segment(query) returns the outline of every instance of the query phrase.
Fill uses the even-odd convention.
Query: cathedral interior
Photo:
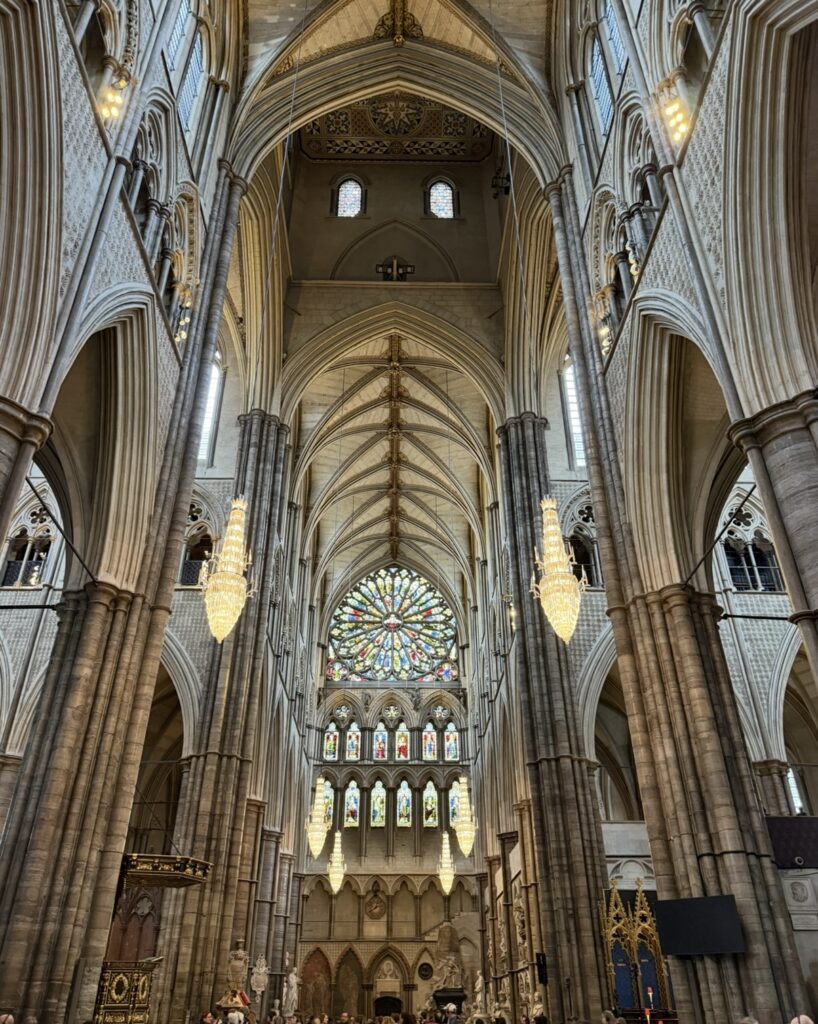
[[[0,0],[0,575],[0,1011],[25,1024],[189,1024],[209,1010],[233,1024],[430,1016],[451,1004],[468,1024],[579,1024],[598,1020],[784,1024],[818,1005],[818,0]]]

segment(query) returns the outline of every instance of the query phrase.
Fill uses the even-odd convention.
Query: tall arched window
[[[201,32],[196,32],[187,65],[179,90],[177,101],[179,115],[182,125],[185,130],[189,128],[204,77],[204,45]]]
[[[181,46],[186,34],[188,20],[192,13],[191,0],[180,0],[180,4],[167,45],[167,56],[169,67],[173,70],[176,66]]]
[[[326,761],[338,761],[338,746],[339,734],[337,725],[333,722],[330,722],[324,734],[323,749],[323,756]]]
[[[428,188],[426,202],[426,213],[440,219],[454,219],[456,211],[456,197],[453,185],[444,179],[439,179],[432,182]]]
[[[384,761],[388,759],[388,733],[384,721],[379,721],[375,729],[373,735],[373,759]]]
[[[438,811],[438,797],[437,790],[432,780],[429,780],[424,789],[422,797],[423,811],[423,828],[434,828],[438,827],[439,820]]]
[[[381,780],[377,779],[370,793],[370,826],[373,828],[384,828],[386,824],[386,791]]]
[[[569,545],[573,553],[573,570],[578,579],[585,579],[589,587],[597,588],[602,586],[602,578],[596,545],[593,538],[582,532],[576,531],[569,538]]]
[[[447,726],[444,732],[444,759],[448,762],[458,761],[460,758],[459,733],[454,723],[450,722]]]
[[[396,760],[409,760],[410,754],[410,734],[405,722],[401,721],[398,726],[395,735],[395,754]]]
[[[361,732],[357,722],[352,721],[347,729],[346,740],[346,760],[351,761],[355,761],[359,760],[361,751]]]
[[[224,378],[224,372],[221,361],[221,357],[218,352],[211,367],[211,373],[206,402],[204,420],[198,455],[199,461],[207,466],[212,464],[217,432],[216,428],[219,418]]]
[[[329,829],[333,826],[334,806],[334,790],[332,784],[329,780],[325,780],[324,787],[324,824]]]
[[[590,62],[589,75],[594,96],[601,133],[605,135],[610,130],[613,114],[613,96],[605,64],[603,52],[600,40],[597,34],[593,35],[590,51]]]
[[[606,29],[614,71],[617,75],[621,74],[625,63],[626,55],[615,14],[611,0],[605,1],[602,20]]]
[[[396,796],[397,824],[398,827],[411,827],[412,823],[412,792],[406,779],[403,779],[398,788]]]
[[[360,792],[357,783],[353,780],[348,785],[345,793],[344,806],[344,828],[355,828],[359,827],[360,813]]]
[[[425,726],[422,735],[422,758],[426,761],[437,761],[437,732],[433,724],[430,720]]]
[[[569,436],[569,443],[573,457],[573,464],[575,468],[585,467],[586,459],[578,399],[575,371],[573,365],[569,362],[565,367],[562,374],[563,393],[565,418]]]
[[[363,205],[364,193],[362,184],[356,178],[347,178],[340,182],[337,188],[335,199],[335,213],[337,217],[350,218],[359,216],[363,211]]]
[[[455,780],[452,784],[449,791],[449,826],[453,826],[459,823],[460,819],[460,786],[459,781]]]

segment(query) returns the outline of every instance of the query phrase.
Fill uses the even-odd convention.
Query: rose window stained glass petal
[[[382,682],[387,680],[434,682],[454,680],[458,676],[457,663],[456,625],[453,614],[440,593],[423,577],[408,570],[393,566],[380,570],[362,580],[350,590],[334,614],[329,635],[330,660],[327,670],[328,679],[339,680]]]
[[[351,178],[340,183],[337,194],[337,216],[346,218],[358,216],[362,212],[363,189],[359,182]]]
[[[441,219],[454,219],[454,190],[448,182],[442,181],[436,181],[430,186],[428,200],[430,213],[434,216]]]

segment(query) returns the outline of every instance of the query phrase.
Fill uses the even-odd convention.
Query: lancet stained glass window
[[[325,760],[334,761],[338,759],[338,741],[339,735],[336,723],[330,722],[324,735],[323,754]]]
[[[424,828],[436,828],[438,825],[438,796],[437,791],[432,780],[428,780],[422,795],[423,807],[423,824]]]
[[[381,682],[390,680],[432,682],[447,682],[458,678],[456,628],[453,614],[439,591],[421,575],[392,565],[366,577],[350,590],[335,612],[330,630],[328,676],[332,681]]]
[[[372,789],[370,796],[370,825],[374,828],[383,828],[386,824],[386,791],[381,780],[378,779]]]
[[[412,793],[407,780],[403,779],[401,782],[396,795],[397,809],[397,827],[411,827],[412,821]]]
[[[460,785],[458,781],[454,781],[451,786],[449,792],[449,825],[452,826],[459,823],[460,819]]]
[[[345,793],[344,812],[344,828],[359,828],[360,792],[357,784],[354,780],[349,783]]]
[[[324,822],[327,828],[331,828],[333,822],[334,810],[334,790],[330,782],[327,779],[324,784]]]
[[[451,762],[459,760],[460,755],[459,746],[459,732],[451,721],[446,728],[444,735],[444,759]]]
[[[405,722],[401,721],[398,726],[396,733],[395,746],[395,754],[396,760],[408,760],[410,752],[410,734]]]
[[[353,721],[349,726],[347,731],[346,748],[346,759],[349,761],[356,761],[360,759],[361,737],[361,733],[357,723]]]

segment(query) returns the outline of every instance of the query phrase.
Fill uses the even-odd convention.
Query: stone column
[[[759,783],[762,803],[766,814],[773,816],[786,816],[794,814],[795,810],[790,793],[788,782],[789,766],[787,762],[774,759],[753,762],[753,767]]]
[[[514,648],[516,663],[515,677],[520,696],[522,720],[527,723],[523,747],[528,774],[534,832],[534,851],[544,948],[553,976],[561,982],[551,994],[551,1006],[557,1020],[568,1016],[561,983],[570,978],[579,1000],[578,1014],[588,1020],[599,1016],[607,999],[606,964],[598,921],[598,908],[605,884],[604,862],[598,809],[589,780],[566,647],[549,626],[538,602],[528,591],[528,580],[533,569],[535,547],[539,547],[540,500],[550,492],[546,460],[546,421],[528,412],[500,427],[500,460],[514,599],[517,610],[517,630]]]
[[[590,292],[570,176],[548,190],[572,356],[575,365],[607,599],[617,647],[619,667],[659,897],[676,898],[732,894],[737,901],[748,950],[742,957],[693,957],[670,964],[680,1017],[708,1021],[739,1019],[749,1013],[761,1019],[781,1019],[806,1002],[790,921],[757,795],[717,623],[719,612],[711,595],[698,594],[680,582],[647,594],[639,573],[635,540],[622,514],[625,507],[620,465],[603,367],[589,324],[579,316]]]
[[[499,834],[501,854],[500,860],[503,889],[502,899],[503,913],[502,927],[505,941],[506,953],[506,976],[508,980],[508,989],[512,1022],[519,1021],[518,1000],[514,955],[516,948],[513,915],[513,905],[510,864],[511,849],[518,843],[518,835],[514,831]]]
[[[815,556],[818,539],[818,518],[815,513],[818,506],[818,392],[811,390],[763,411],[732,426],[730,433],[733,440],[747,456],[757,482],[780,565],[794,611],[792,619],[800,627],[811,668],[811,694],[814,704],[818,707],[818,561]]]
[[[245,831],[253,828],[248,808],[257,730],[264,727],[259,717],[262,687],[265,679],[268,618],[275,565],[276,544],[273,530],[286,490],[288,428],[275,417],[256,409],[241,417],[235,488],[247,498],[247,546],[253,557],[252,581],[257,593],[248,601],[236,627],[220,648],[214,642],[211,667],[202,701],[203,711],[191,760],[190,813],[175,840],[176,846],[214,863],[206,887],[186,897],[180,931],[174,938],[175,975],[169,986],[173,993],[171,1020],[182,1019],[187,1006],[212,1005],[220,995],[221,973],[234,939],[245,935],[241,904],[237,904]],[[276,929],[288,908],[279,885],[276,907]],[[283,855],[279,881],[290,882]]]
[[[35,454],[42,446],[50,435],[52,425],[49,419],[25,408],[9,398],[0,397],[0,542],[5,543],[12,517],[24,485],[25,478]]]

